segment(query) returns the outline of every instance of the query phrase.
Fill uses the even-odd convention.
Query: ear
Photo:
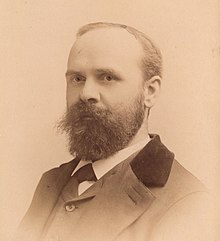
[[[145,101],[144,100],[145,105],[147,108],[151,108],[155,103],[158,98],[160,93],[161,83],[161,78],[158,76],[153,76],[152,78],[146,81],[145,81],[144,85],[144,89]]]

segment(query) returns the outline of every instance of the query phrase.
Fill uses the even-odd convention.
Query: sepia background
[[[34,190],[43,172],[71,159],[66,149],[65,137],[57,134],[55,124],[65,110],[65,75],[68,53],[75,37],[75,33],[80,26],[91,22],[104,21],[121,23],[133,26],[149,35],[161,48],[164,58],[164,75],[160,100],[151,112],[149,128],[150,132],[160,134],[162,140],[175,154],[180,163],[193,173],[211,189],[216,188],[219,181],[217,176],[220,168],[219,161],[220,154],[218,150],[220,137],[219,128],[220,119],[219,96],[219,10],[218,1],[212,0],[159,1],[135,0],[64,0],[60,1],[54,0],[37,1],[31,0],[1,1],[0,32],[0,43],[1,47],[0,62],[0,106],[1,114],[0,139],[1,143],[0,150],[1,161],[0,172],[0,207],[1,211],[0,226],[0,240],[8,240],[11,236],[30,203]]]

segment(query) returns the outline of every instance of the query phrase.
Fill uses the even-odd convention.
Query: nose
[[[95,103],[99,102],[100,100],[100,95],[98,85],[93,79],[86,79],[86,80],[80,94],[80,99],[86,101],[91,101]]]

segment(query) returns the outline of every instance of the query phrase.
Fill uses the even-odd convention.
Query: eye
[[[71,77],[70,80],[78,83],[81,82],[85,81],[85,77],[84,77],[80,75],[75,75]]]
[[[109,81],[115,80],[114,79],[114,77],[112,75],[108,74],[104,76],[104,80]]]

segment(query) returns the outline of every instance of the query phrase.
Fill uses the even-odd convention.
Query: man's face
[[[69,107],[74,104],[80,99],[86,100],[91,99],[95,101],[97,106],[104,108],[110,106],[113,108],[126,105],[133,101],[136,96],[140,93],[143,85],[143,78],[141,68],[140,69],[143,49],[133,35],[129,34],[126,30],[120,29],[101,29],[90,31],[79,38],[74,45],[70,53],[67,68],[67,106]]]
[[[68,132],[70,141],[70,153],[76,152],[83,158],[95,160],[105,158],[128,145],[129,141],[135,136],[143,121],[145,113],[143,87],[143,77],[141,69],[142,49],[136,38],[125,30],[110,28],[94,30],[86,33],[77,40],[71,50],[68,62],[68,66],[66,75],[67,81],[67,114],[63,124],[64,130]]]

